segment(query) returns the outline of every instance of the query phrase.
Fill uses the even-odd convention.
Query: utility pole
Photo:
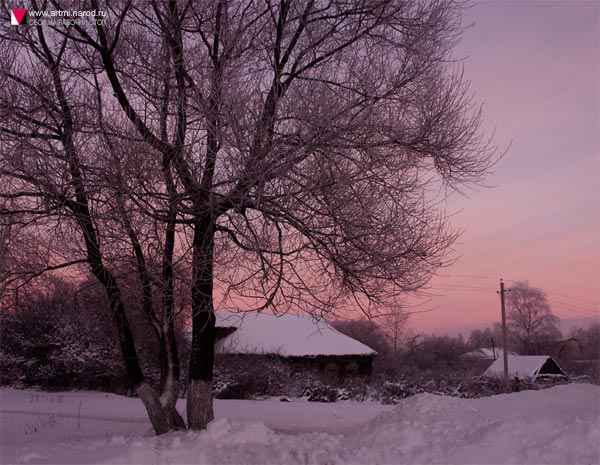
[[[500,281],[500,290],[499,292],[501,299],[502,329],[503,349],[504,380],[508,385],[508,365],[507,342],[507,330],[506,321],[505,298],[505,292],[507,292],[504,286],[502,279]]]

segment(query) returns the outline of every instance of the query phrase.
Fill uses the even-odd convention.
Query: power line
[[[554,307],[554,308],[559,310],[568,311],[592,317],[597,316],[595,317],[600,317],[600,314],[598,313],[593,314],[591,313],[586,312],[565,307]]]
[[[477,279],[492,280],[497,281],[501,278],[497,277],[495,277],[472,275],[448,275],[438,274],[435,276],[444,277],[448,277],[453,278],[451,277],[468,278]]]
[[[571,302],[563,302],[555,300],[548,299],[547,298],[548,302],[553,302],[557,304],[562,305],[568,306],[573,308],[586,311],[597,312],[596,310],[585,307],[582,307],[578,305],[570,303]]]
[[[469,292],[481,292],[488,293],[496,289],[461,286],[439,285],[441,286],[431,286],[426,290],[439,291],[446,291]],[[600,316],[600,312],[587,308],[579,307],[569,303],[547,299],[548,302],[553,305],[553,307],[572,311],[593,316]]]
[[[568,298],[594,304],[600,305],[600,302],[596,301],[586,300],[588,299],[583,299],[571,296],[564,294],[559,293],[551,291],[544,291],[551,294],[553,294],[558,295],[562,297]]]
[[[451,284],[444,284],[440,283],[439,285],[435,285],[430,287],[446,287],[458,289],[467,289],[484,290],[488,291],[493,290],[495,291],[495,289],[490,287],[472,286],[467,286]]]
[[[488,294],[494,290],[486,289],[466,288],[459,288],[439,286],[432,286],[420,292],[435,291],[445,291],[468,292],[479,292],[488,293]]]
[[[494,280],[499,280],[499,277],[494,277],[478,275],[463,275],[439,274],[435,276],[447,278],[469,278],[473,279]],[[552,291],[542,288],[535,286],[539,289],[549,294],[557,295],[562,297],[579,301],[593,304],[600,305],[600,302],[586,299]],[[464,288],[475,288],[475,286],[462,286],[450,284],[446,284],[440,283],[440,286],[444,286]],[[513,284],[517,284],[520,282],[508,279],[507,279],[505,280]],[[495,290],[490,288],[480,288],[482,289],[491,290]]]
[[[446,292],[450,291],[459,292],[483,292],[487,293],[495,290],[495,288],[477,286],[439,283],[441,284],[430,286],[427,290],[439,291]],[[560,310],[564,310],[591,316],[600,316],[600,311],[582,307],[572,303],[556,301],[547,299],[554,307]],[[498,280],[501,278],[479,275],[465,275],[437,274],[436,276],[444,278],[461,278],[487,280]],[[537,288],[549,294],[557,295],[565,298],[587,303],[596,304],[600,304],[600,302],[583,299],[582,298],[547,290],[543,288]],[[518,284],[518,281],[510,280],[505,280],[513,284]]]
[[[596,301],[593,301],[565,294],[559,293],[554,291],[550,291],[546,289],[537,286],[533,286],[549,294],[554,294],[563,297],[567,298],[581,301],[598,305],[600,305],[600,302]],[[513,284],[517,284],[520,282],[511,280],[506,280]]]
[[[561,302],[547,299],[549,303],[570,308],[574,310],[577,310],[581,312],[588,312],[595,315],[600,315],[600,312],[599,312],[595,310],[576,306],[565,302]]]

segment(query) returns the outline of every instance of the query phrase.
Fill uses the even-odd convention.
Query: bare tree
[[[553,315],[549,304],[543,291],[529,286],[527,281],[515,283],[511,288],[507,298],[508,313],[507,318],[509,336],[522,354],[534,354],[548,347],[548,344],[562,337],[557,325],[560,319]]]
[[[147,389],[135,353],[117,283],[106,264],[119,260],[124,248],[102,247],[99,238],[132,249],[143,290],[147,281],[137,236],[148,223],[163,233],[163,306],[169,308],[172,250],[190,244],[192,341],[187,404],[188,427],[200,430],[212,419],[212,377],[214,353],[214,297],[231,306],[331,312],[337,302],[355,302],[367,313],[423,286],[441,264],[456,235],[448,226],[442,205],[430,189],[480,181],[493,161],[494,152],[480,133],[480,114],[471,101],[459,67],[450,63],[450,53],[461,32],[461,3],[448,0],[430,2],[375,0],[333,2],[185,2],[152,0],[125,4],[90,0],[90,8],[108,10],[108,24],[47,28],[9,35],[11,51],[3,52],[3,78],[19,96],[29,95],[27,111],[16,101],[3,101],[4,135],[20,140],[2,146],[4,198],[12,201],[5,214],[21,213],[31,218],[68,212],[80,231],[92,273],[105,285],[121,334],[124,356],[150,414],[160,418],[156,394]],[[41,79],[35,80],[35,68],[21,69],[25,49],[46,68]],[[154,169],[136,170],[140,152]],[[91,137],[111,159],[110,164],[96,154]],[[123,141],[134,141],[135,150],[114,150]],[[168,429],[166,419],[153,420],[158,433]],[[20,168],[17,159],[27,152],[29,159]],[[125,205],[135,206],[136,215],[131,218]]]
[[[386,336],[382,327],[378,326],[374,321],[370,321],[366,319],[358,320],[337,320],[332,322],[332,326],[337,330],[346,335],[366,345],[377,352],[378,358],[386,358],[389,351],[389,347]]]
[[[7,31],[2,37],[2,80],[9,92],[2,102],[2,162],[0,166],[2,208],[0,212],[4,228],[18,227],[23,232],[37,237],[19,258],[19,266],[3,278],[3,288],[12,284],[15,291],[42,273],[84,263],[88,265],[91,273],[104,287],[116,326],[121,350],[129,378],[147,409],[156,432],[160,433],[185,425],[175,407],[178,392],[179,364],[174,332],[172,264],[173,256],[173,221],[166,220],[164,247],[159,252],[162,256],[162,279],[158,284],[162,297],[162,317],[156,317],[151,284],[151,275],[139,236],[140,232],[127,208],[125,195],[131,196],[123,176],[121,158],[116,155],[101,117],[101,93],[93,74],[86,76],[76,68],[84,64],[70,48],[71,40],[63,35],[50,33],[40,25],[33,28]],[[156,392],[143,373],[135,343],[119,274],[128,269],[139,280],[143,308],[160,344],[162,381],[161,392]],[[121,150],[130,152],[125,161],[130,165],[134,162],[135,145],[130,141],[119,146]],[[135,257],[134,266],[128,266],[130,253]],[[138,176],[135,189],[147,179]]]
[[[473,329],[469,335],[468,344],[471,349],[486,348],[491,348],[496,349],[501,348],[502,334],[501,325],[497,323],[492,326],[484,329]]]
[[[390,311],[383,316],[383,322],[380,324],[387,330],[387,334],[393,348],[395,354],[397,354],[399,350],[399,345],[401,341],[401,337],[405,330],[410,314],[410,312],[403,312],[401,306],[395,306],[390,308]]]

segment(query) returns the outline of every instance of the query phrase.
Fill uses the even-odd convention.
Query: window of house
[[[346,375],[350,376],[357,375],[358,375],[359,371],[359,367],[358,363],[354,362],[351,362],[346,365]]]

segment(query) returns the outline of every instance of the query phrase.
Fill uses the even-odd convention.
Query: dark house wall
[[[348,376],[355,376],[368,377],[372,374],[373,356],[328,356],[294,357],[284,357],[273,354],[221,354],[221,356],[234,358],[250,365],[254,362],[259,361],[263,362],[278,361],[288,365],[293,371],[305,373],[314,372],[319,372],[343,379]]]
[[[373,356],[369,355],[361,356],[351,356],[325,356],[303,357],[290,357],[284,358],[293,368],[299,371],[305,371],[314,370],[326,373],[342,378],[349,376],[363,376],[367,377],[372,374]]]
[[[552,358],[549,358],[540,369],[538,373],[538,375],[548,374],[559,375],[566,375],[566,374],[557,364]]]

